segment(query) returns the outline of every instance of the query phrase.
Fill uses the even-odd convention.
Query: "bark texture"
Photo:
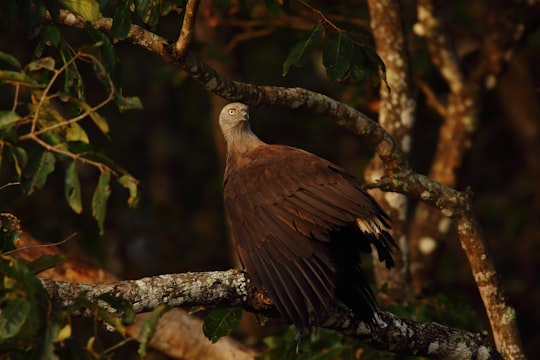
[[[42,280],[43,284],[54,302],[67,305],[81,295],[90,301],[97,302],[100,294],[110,292],[127,300],[133,304],[136,312],[147,311],[162,303],[166,303],[172,306],[189,306],[193,305],[216,306],[240,306],[247,310],[265,314],[269,316],[276,316],[277,312],[266,296],[254,289],[245,273],[237,270],[230,271],[171,274],[107,284],[87,284]],[[378,313],[373,328],[367,327],[365,323],[357,321],[349,309],[338,304],[333,307],[331,317],[322,326],[359,339],[375,348],[400,354],[422,356],[435,359],[503,359],[485,337],[462,330],[451,328],[435,323],[422,323],[411,320],[402,319],[391,313],[384,311]]]
[[[401,19],[401,6],[399,1],[391,0],[369,0],[368,4],[371,18],[371,27],[374,36],[377,52],[385,64],[387,81],[390,89],[381,85],[380,97],[379,124],[395,139],[405,156],[409,153],[411,145],[411,136],[410,131],[415,119],[416,102],[412,95],[410,70],[407,45],[403,30],[403,25]],[[401,250],[400,256],[395,256],[396,263],[395,270],[387,272],[374,255],[373,262],[376,283],[379,288],[386,286],[390,297],[389,302],[402,300],[407,293],[408,275],[408,244],[406,240],[406,226],[408,198],[404,195],[397,193],[384,193],[378,189],[373,189],[371,193],[377,201],[389,215],[392,221],[392,235],[398,243]],[[370,183],[376,183],[384,173],[383,164],[379,157],[375,156],[367,168],[365,176]],[[385,298],[383,294],[383,303]]]

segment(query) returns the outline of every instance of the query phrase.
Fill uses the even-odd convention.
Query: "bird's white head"
[[[226,105],[222,110],[219,117],[219,124],[229,149],[233,151],[237,150],[241,151],[251,147],[256,146],[262,143],[252,131],[249,122],[249,107],[243,103],[235,102]]]
[[[227,104],[222,110],[219,117],[219,125],[226,138],[228,133],[244,130],[246,127],[249,128],[249,107],[242,103],[236,102]]]

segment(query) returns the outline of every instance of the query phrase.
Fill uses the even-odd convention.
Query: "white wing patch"
[[[386,230],[386,225],[379,219],[375,217],[367,219],[357,218],[356,221],[358,227],[363,233],[367,234],[371,233],[372,234],[379,234],[384,230]]]

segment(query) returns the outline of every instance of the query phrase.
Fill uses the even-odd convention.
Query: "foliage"
[[[238,326],[242,317],[242,309],[238,308],[220,308],[212,311],[205,319],[203,326],[203,331],[206,337],[214,343],[224,336],[230,335],[234,329]]]
[[[149,317],[142,324],[140,333],[138,339],[140,343],[138,353],[141,357],[145,356],[151,340],[156,330],[158,321],[164,313],[171,309],[166,304],[161,304],[154,309]]]
[[[373,48],[362,42],[358,36],[353,33],[319,24],[314,27],[305,40],[298,42],[293,48],[284,62],[283,67],[283,75],[286,76],[292,66],[301,67],[309,60],[324,36],[326,40],[323,49],[323,64],[326,69],[326,73],[332,81],[342,81],[346,80],[355,81],[360,81],[369,80],[377,82],[381,78],[387,86],[384,64]]]
[[[322,360],[331,359],[350,359],[359,358],[355,355],[358,350],[354,348],[354,344],[341,334],[332,330],[320,329],[314,329],[308,334],[303,336],[297,342],[289,340],[297,337],[296,330],[293,326],[290,326],[285,334],[267,337],[264,341],[269,350],[262,355],[259,359],[318,359]]]
[[[107,121],[98,111],[114,101],[121,110],[140,107],[140,102],[135,98],[125,98],[120,92],[99,57],[103,58],[105,45],[103,41],[75,50],[58,38],[57,31],[44,31],[40,44],[46,43],[55,44],[59,61],[51,56],[41,57],[23,66],[11,54],[1,53],[0,58],[3,62],[0,72],[0,86],[11,88],[12,104],[11,109],[0,112],[0,150],[10,159],[15,180],[19,182],[23,193],[28,196],[45,185],[48,177],[60,163],[65,164],[65,194],[66,200],[75,213],[81,213],[83,209],[77,164],[89,165],[99,170],[101,174],[92,200],[92,213],[103,233],[107,199],[110,194],[109,182],[111,174],[117,177],[120,184],[129,190],[129,206],[136,206],[138,195],[137,180],[121,167],[111,160],[92,144],[86,129],[92,125],[84,120],[89,119],[105,136],[109,136],[109,126]],[[85,79],[81,74],[80,67],[92,66],[93,73],[103,88],[104,98],[91,105],[86,95]]]
[[[84,346],[73,340],[72,313],[89,311],[95,319],[107,324],[121,335],[125,336],[125,326],[131,324],[136,320],[132,304],[112,294],[106,293],[99,296],[100,304],[81,298],[67,306],[50,303],[49,297],[36,274],[56,265],[64,260],[62,256],[56,255],[43,256],[32,262],[26,262],[14,256],[17,250],[15,249],[0,255],[0,354],[9,353],[9,359],[54,359],[65,358],[92,359],[109,358],[111,354],[106,351],[101,353],[94,348],[96,334],[88,338]],[[139,353],[143,357],[157,326],[157,321],[169,308],[163,305],[156,308],[141,326]],[[18,229],[18,219],[8,213],[0,216],[1,226],[0,248],[5,249],[12,248],[12,242],[21,235]]]

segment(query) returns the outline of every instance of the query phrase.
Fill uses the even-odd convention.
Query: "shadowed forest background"
[[[93,143],[140,181],[141,198],[138,208],[130,209],[125,205],[127,191],[114,183],[108,206],[103,237],[90,213],[75,214],[64,199],[64,173],[60,164],[49,177],[46,186],[26,198],[16,185],[0,189],[0,211],[17,215],[26,231],[43,242],[58,242],[76,233],[62,248],[94,261],[122,278],[131,279],[158,274],[227,269],[236,266],[222,204],[222,180],[224,164],[224,144],[217,125],[217,113],[227,101],[210,94],[184,72],[156,55],[126,42],[119,42],[114,45],[121,71],[120,76],[124,96],[139,96],[144,108],[121,113],[111,104],[100,112],[110,122],[110,139],[91,125],[85,127]],[[481,91],[477,128],[458,174],[458,190],[469,188],[474,192],[474,206],[492,250],[510,302],[516,308],[525,351],[531,358],[540,351],[540,143],[540,11],[535,10],[521,15],[534,25],[502,72],[494,88]],[[293,46],[309,31],[277,24],[266,34],[245,32],[241,20],[264,10],[264,5],[243,7],[239,2],[212,2],[213,8],[202,6],[191,50],[228,77],[253,84],[308,88],[342,101],[377,119],[380,82],[368,81],[361,83],[331,82],[324,73],[318,52],[304,67],[291,69],[286,77],[281,75],[283,63]],[[374,152],[361,138],[332,122],[300,111],[259,108],[252,110],[253,130],[263,141],[300,147],[339,164],[363,182],[363,173]],[[453,305],[470,307],[483,318],[484,311],[465,256],[454,233],[450,232],[431,283],[424,293],[430,298],[443,293]],[[476,51],[483,38],[490,1],[454,1],[446,5],[450,31],[464,72],[473,68],[480,55]],[[436,146],[440,118],[427,101],[425,93],[414,85],[417,110],[410,160],[415,171],[426,172]],[[431,64],[422,39],[407,31],[413,75],[428,81],[435,94],[446,92],[446,85]],[[0,33],[0,51],[10,53],[24,64],[32,60],[37,39],[30,39],[15,25],[8,27],[4,24]],[[354,7],[329,1],[318,1],[317,6],[328,14],[346,15],[369,32],[369,16],[366,5],[360,1]],[[84,207],[88,207],[99,172],[83,164],[79,169]],[[178,16],[172,15],[161,20],[155,32],[169,39],[178,37]],[[83,31],[64,26],[61,33],[73,46],[89,41]],[[15,180],[7,157],[0,168],[0,186]],[[411,29],[416,17],[414,6],[404,6],[403,20],[407,29]],[[10,90],[3,86],[0,90],[0,109],[11,108]],[[99,98],[100,87],[90,82],[87,86],[87,98]]]

